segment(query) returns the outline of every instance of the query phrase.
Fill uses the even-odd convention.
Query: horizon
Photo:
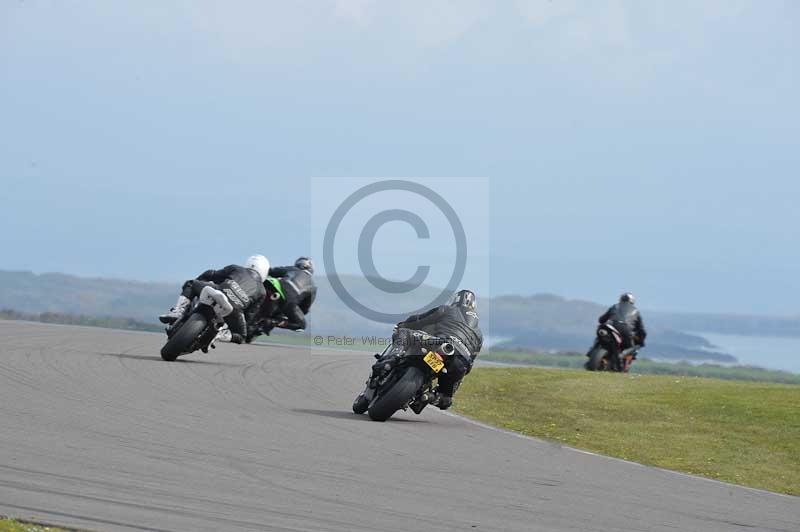
[[[61,275],[86,280],[116,281],[146,284],[163,284],[174,285],[177,294],[180,286],[185,280],[153,280],[129,278],[98,276],[84,276],[66,272],[48,271],[37,272],[30,270],[12,270],[0,268],[0,273],[29,273],[36,276],[49,275]],[[680,309],[658,309],[642,306],[637,301],[637,306],[645,312],[653,312],[665,314],[704,315],[713,315],[739,317],[759,317],[777,319],[800,319],[800,314],[794,315],[739,313],[735,312],[691,311]],[[555,297],[569,303],[586,303],[603,306],[611,306],[616,300],[604,302],[581,297],[574,298],[551,292],[535,292],[533,293],[508,293],[485,296],[477,294],[479,299],[493,299],[515,297],[526,299],[541,297]],[[340,272],[342,276],[356,278],[366,278],[360,273]],[[418,288],[424,290],[438,290],[440,287],[424,283]],[[316,278],[325,277],[327,281],[327,275],[317,273]],[[393,280],[401,282],[398,278]]]

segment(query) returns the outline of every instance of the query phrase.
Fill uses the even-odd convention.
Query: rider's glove
[[[245,338],[245,342],[249,344],[258,336],[264,333],[260,327],[255,327],[250,329],[249,329],[246,337]]]

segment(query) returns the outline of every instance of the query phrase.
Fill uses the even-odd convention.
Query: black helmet
[[[311,259],[307,257],[300,257],[295,261],[294,266],[302,270],[306,270],[313,275],[314,271],[313,263]]]
[[[451,297],[449,301],[449,306],[454,306],[463,307],[474,312],[477,307],[476,295],[471,290],[460,290]]]
[[[619,302],[620,300],[620,303],[626,303],[635,304],[635,298],[633,294],[629,293],[625,293],[620,296]]]

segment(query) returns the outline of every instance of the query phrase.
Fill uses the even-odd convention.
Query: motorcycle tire
[[[395,383],[391,388],[382,393],[373,401],[368,410],[369,417],[373,420],[382,422],[387,420],[398,410],[404,407],[409,402],[424,383],[425,376],[422,370],[413,366],[409,366],[404,373]]]
[[[369,405],[369,401],[364,395],[360,395],[353,401],[352,409],[354,413],[360,415],[366,413],[368,409]]]
[[[180,355],[189,353],[192,345],[204,331],[208,325],[206,318],[201,313],[193,313],[180,328],[167,342],[161,350],[161,356],[164,361],[175,361]]]
[[[587,370],[592,371],[601,371],[607,368],[608,362],[606,358],[607,356],[607,351],[601,347],[597,347],[592,350],[589,355],[589,359],[585,366]]]

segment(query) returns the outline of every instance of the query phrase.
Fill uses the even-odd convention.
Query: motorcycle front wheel
[[[164,361],[174,361],[181,355],[189,352],[192,345],[203,332],[208,325],[206,318],[200,313],[196,312],[190,316],[180,328],[167,342],[161,350],[161,356]]]
[[[359,415],[363,414],[368,411],[369,404],[369,400],[361,393],[354,401],[352,407],[353,412]]]

